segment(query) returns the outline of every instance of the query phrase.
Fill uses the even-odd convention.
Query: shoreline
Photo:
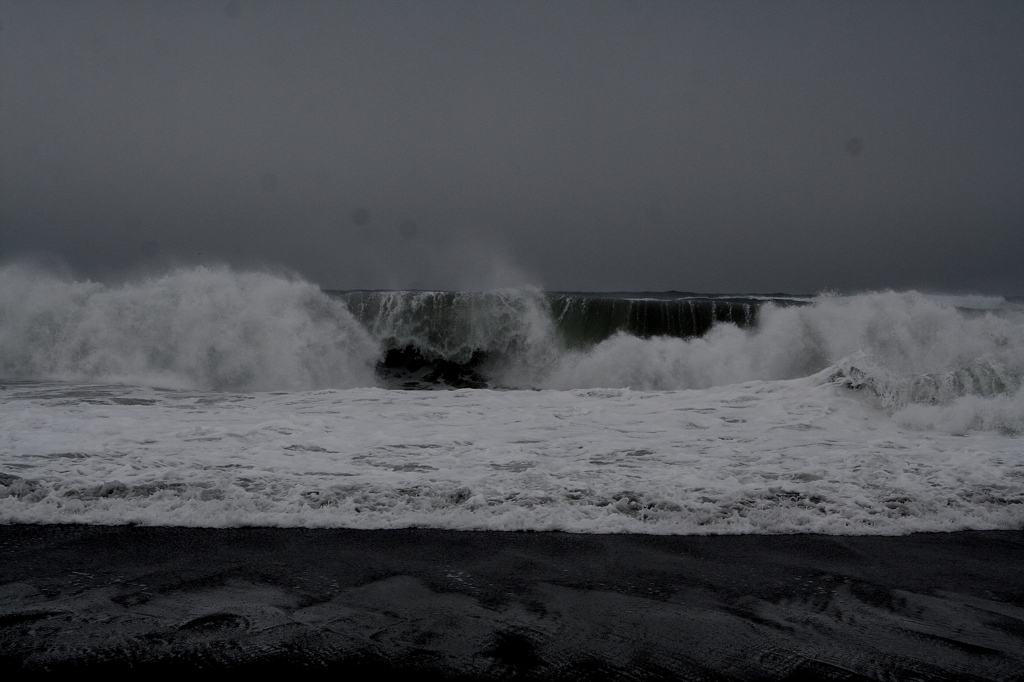
[[[777,535],[664,536],[482,531],[174,527],[10,524],[0,526],[0,669],[32,673],[178,671],[201,675],[248,670],[331,670],[365,680],[390,672],[432,679],[780,679],[1024,679],[1024,531],[965,531],[888,536]]]

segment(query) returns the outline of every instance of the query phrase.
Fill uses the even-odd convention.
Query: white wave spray
[[[982,363],[990,364],[1008,381],[1018,380],[1024,370],[1024,322],[1019,315],[968,315],[952,306],[915,292],[900,293],[888,292],[843,297],[821,295],[808,306],[782,307],[764,306],[758,327],[746,330],[723,323],[701,338],[685,339],[663,337],[646,340],[619,334],[586,351],[562,355],[552,366],[544,367],[542,385],[551,388],[625,387],[644,390],[698,389],[753,380],[778,380],[812,375],[856,354],[875,371],[899,377],[956,371]]]
[[[953,300],[910,292],[817,297],[804,306],[764,305],[753,328],[719,323],[700,338],[655,337],[646,339],[620,333],[585,349],[571,349],[561,341],[550,307],[541,292],[509,290],[472,294],[441,292],[393,292],[343,299],[325,294],[309,283],[266,273],[242,273],[223,268],[193,268],[118,286],[67,281],[22,265],[0,267],[0,377],[7,379],[101,381],[221,390],[297,390],[378,385],[375,367],[389,347],[414,346],[425,354],[464,363],[477,349],[487,355],[485,370],[490,385],[514,388],[629,388],[639,390],[701,389],[756,380],[773,381],[822,374],[821,381],[836,381],[863,390],[875,404],[907,427],[958,432],[974,429],[1024,433],[1024,313],[1004,304],[966,311]]]
[[[292,390],[373,385],[377,346],[341,303],[330,298],[308,283],[262,273],[237,273],[224,268],[197,268],[180,270],[142,281],[113,286],[90,282],[68,282],[22,265],[0,267],[0,376],[9,379],[53,379],[83,381],[108,381],[221,390]]]
[[[966,312],[943,300],[913,292],[884,292],[846,297],[820,296],[809,306],[779,308],[768,304],[762,311],[759,327],[744,330],[732,325],[718,325],[704,337],[691,339],[657,338],[646,340],[619,334],[584,352],[566,353],[534,376],[544,377],[537,383],[546,388],[626,387],[644,390],[700,389],[755,380],[773,381],[822,374],[822,379],[865,390],[871,401],[906,427],[962,433],[972,429],[1024,434],[1024,316],[1013,310]]]

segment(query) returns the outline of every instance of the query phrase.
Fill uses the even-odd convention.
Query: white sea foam
[[[536,292],[500,292],[501,311],[475,311],[471,338],[505,335],[504,364],[490,367],[501,382],[533,390],[392,391],[373,387],[382,333],[421,343],[408,315],[384,316],[380,329],[363,329],[341,303],[304,282],[263,274],[199,268],[117,286],[70,282],[19,267],[0,271],[0,423],[0,521],[233,525],[474,528],[663,533],[761,533],[807,531],[857,534],[1024,526],[1024,317],[1012,305],[965,312],[962,305],[912,292],[818,297],[811,306],[762,308],[756,328],[721,324],[700,339],[617,337],[573,352],[557,345]]]
[[[972,431],[994,431],[1008,435],[1024,436],[1024,390],[1019,390],[1014,394],[988,397],[976,396],[961,396],[946,404],[907,404],[893,414],[893,419],[901,425],[918,430],[935,430],[953,434],[966,434]]]
[[[899,534],[914,531],[1019,528],[1024,524],[1024,459],[1020,438],[996,432],[947,433],[943,428],[918,431],[876,409],[863,392],[832,383],[827,372],[798,380],[745,383],[696,391],[646,392],[618,389],[555,391],[474,391],[412,392],[360,389],[246,395],[132,388],[23,384],[0,390],[0,520],[7,522],[69,522],[212,526],[256,525],[382,528],[417,526],[468,529],[517,529],[688,534],[814,532],[841,534]]]

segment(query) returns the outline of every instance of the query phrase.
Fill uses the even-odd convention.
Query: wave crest
[[[225,268],[185,269],[120,286],[67,281],[24,266],[0,267],[0,376],[10,379],[109,381],[222,390],[294,390],[378,385],[390,363],[409,374],[419,372],[441,385],[565,389],[581,388],[698,389],[757,380],[774,381],[818,375],[853,387],[868,388],[877,407],[923,425],[932,418],[913,405],[936,408],[967,399],[1005,402],[969,423],[1015,431],[1017,403],[1006,401],[1019,392],[1024,376],[1024,316],[1019,309],[987,300],[985,309],[966,310],[950,299],[911,292],[885,292],[848,296],[825,295],[800,302],[691,298],[616,300],[602,296],[544,294],[538,291],[450,292],[354,292],[330,296],[307,282],[264,273],[238,273]],[[695,321],[702,310],[707,327],[677,325],[680,310]],[[675,324],[681,337],[652,334]]]
[[[372,385],[378,347],[345,308],[309,283],[261,273],[237,273],[221,267],[184,269],[141,281],[112,286],[89,282],[69,282],[17,264],[0,269],[0,372],[6,378],[136,382],[157,385],[223,390],[291,390]]]

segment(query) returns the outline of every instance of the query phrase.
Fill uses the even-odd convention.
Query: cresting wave
[[[892,292],[814,298],[568,294],[533,291],[325,293],[308,283],[275,275],[197,268],[116,286],[68,281],[22,267],[0,268],[0,523],[129,523],[216,526],[254,525],[549,530],[580,532],[897,534],[918,531],[1020,528],[1024,522],[1024,390],[1024,309],[1002,299],[969,300]],[[462,386],[509,390],[387,390]]]
[[[266,274],[202,268],[181,270],[143,281],[116,286],[63,280],[20,265],[0,268],[0,376],[6,379],[38,380],[105,381],[158,386],[223,390],[293,390],[371,385],[377,346],[364,329],[352,319],[344,305],[325,296],[311,284]]]
[[[309,283],[269,274],[202,268],[186,269],[119,286],[68,281],[22,266],[0,267],[0,378],[14,380],[112,381],[144,385],[236,391],[289,390],[360,387],[629,388],[640,390],[700,389],[755,380],[770,381],[810,376],[832,368],[826,377],[870,394],[878,405],[914,427],[941,428],[949,424],[1017,432],[1024,424],[1020,387],[1024,371],[1024,313],[1016,306],[991,298],[966,310],[955,299],[926,296],[915,292],[766,299],[665,294],[632,298],[593,294],[547,294],[530,289],[472,293],[430,292],[323,292]]]
[[[422,388],[439,383],[454,387],[483,387],[497,385],[520,388],[535,385],[567,351],[585,351],[618,334],[645,339],[663,336],[686,339],[706,334],[715,324],[730,323],[740,327],[753,327],[762,301],[723,297],[660,294],[644,298],[599,294],[544,294],[536,291],[506,290],[485,292],[379,291],[329,292],[346,303],[352,313],[386,349],[379,371],[392,387]],[[778,299],[783,306],[793,304],[792,299]]]

